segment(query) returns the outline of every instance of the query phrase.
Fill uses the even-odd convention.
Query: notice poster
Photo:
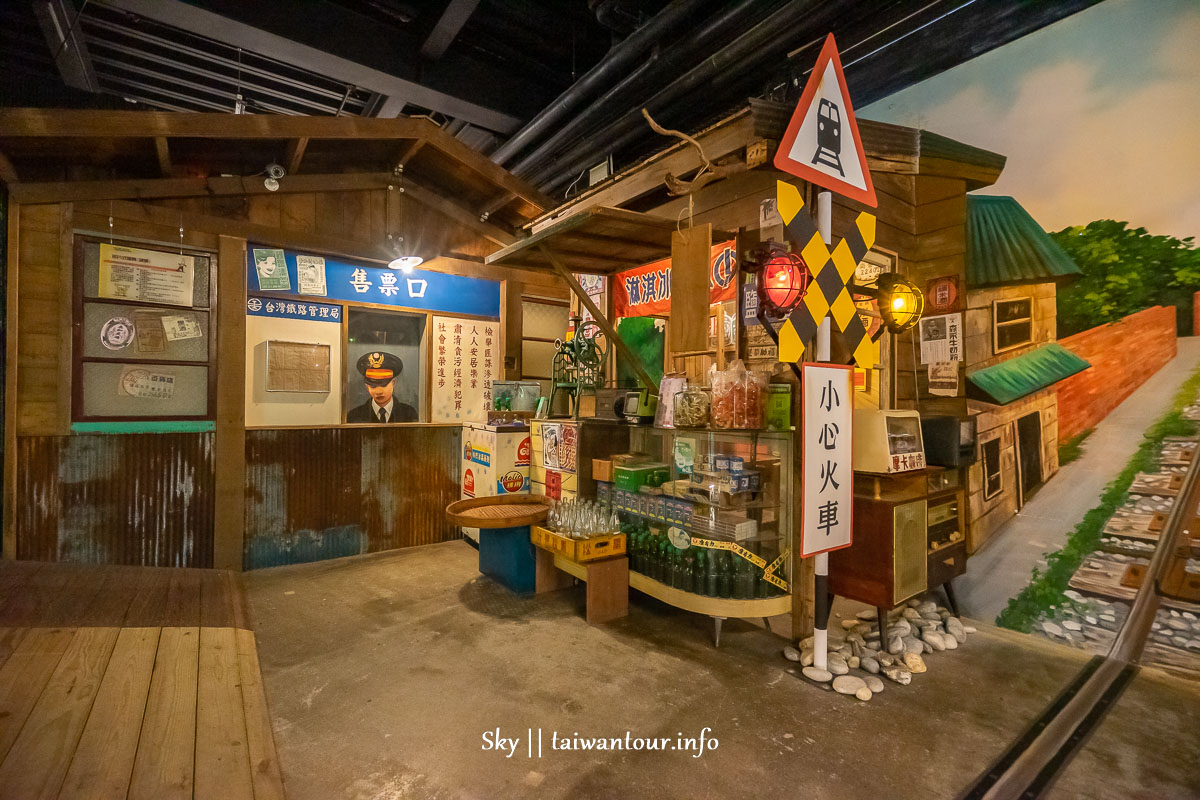
[[[331,352],[329,344],[291,342],[274,340],[268,340],[266,344],[266,392],[293,392],[328,393],[331,389]]]
[[[961,361],[963,357],[962,348],[961,313],[956,313],[923,318],[919,323],[921,364],[929,364],[939,362]]]
[[[936,362],[928,364],[928,390],[931,395],[953,397],[958,395],[958,362]]]
[[[175,341],[203,337],[199,322],[194,315],[190,314],[183,315],[166,315],[162,317],[162,327],[167,341]]]
[[[127,367],[122,370],[119,385],[119,394],[132,397],[162,400],[168,400],[173,397],[175,377],[173,373],[161,372],[139,367]]]
[[[306,295],[327,296],[325,261],[323,257],[299,255],[296,257],[297,265],[298,293]]]
[[[499,322],[434,315],[432,319],[433,330],[432,401],[431,422],[486,422],[488,410],[492,402],[492,383],[499,376],[500,354]]]
[[[279,249],[253,249],[252,253],[258,280],[258,289],[265,291],[290,291],[291,287],[290,280],[285,260],[284,250]]]
[[[192,256],[106,244],[101,244],[99,266],[99,297],[180,306],[191,306],[193,302],[195,260]]]
[[[132,312],[133,320],[135,325],[137,349],[139,353],[163,353],[166,348],[166,340],[160,314],[154,311],[139,310]]]
[[[853,400],[853,366],[805,363],[802,367],[802,478],[803,508],[800,553],[802,557],[850,546],[852,542],[853,476],[852,450]]]

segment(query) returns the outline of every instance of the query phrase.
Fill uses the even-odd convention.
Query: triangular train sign
[[[872,207],[877,207],[877,200],[833,35],[829,33],[776,153],[773,165],[778,169]]]

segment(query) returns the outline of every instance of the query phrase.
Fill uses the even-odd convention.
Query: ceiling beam
[[[402,168],[425,146],[428,140],[424,138],[419,138],[404,147],[395,160],[395,167]]]
[[[393,119],[252,114],[113,111],[15,108],[0,110],[0,137],[122,138],[144,136],[234,139],[291,139],[306,137],[310,139],[427,139],[426,145],[457,161],[499,187],[508,190],[542,210],[553,208],[554,201],[526,182],[458,140],[427,119],[402,117]]]
[[[303,136],[290,140],[285,150],[284,165],[288,175],[294,175],[298,173],[300,165],[309,141],[309,137]]]
[[[169,178],[173,176],[174,172],[170,157],[169,144],[167,138],[158,135],[154,140],[156,155],[161,175],[165,178]]]
[[[512,133],[522,122],[517,118],[363,65],[177,0],[106,0],[105,5],[119,9],[214,40],[334,78],[339,81],[385,95],[401,97],[420,106],[438,111],[452,117],[461,117],[484,128],[501,133]]]
[[[480,0],[449,0],[441,16],[422,46],[421,55],[432,60],[438,60],[457,36],[463,26],[474,12]]]
[[[62,0],[37,0],[33,4],[33,10],[63,82],[70,87],[94,93],[100,90],[92,61],[78,23],[81,12],[76,10],[73,3]]]
[[[25,183],[10,187],[10,197],[17,203],[75,202],[118,199],[139,200],[207,196],[257,195],[272,194],[258,177],[217,177],[211,178],[139,179],[125,180]],[[480,220],[474,211],[414,182],[408,176],[404,180],[404,191],[415,201],[445,216],[500,246],[511,245],[516,238],[513,233],[500,226]],[[278,194],[374,190],[383,189],[396,180],[392,173],[340,173],[319,175],[289,175],[279,181]]]

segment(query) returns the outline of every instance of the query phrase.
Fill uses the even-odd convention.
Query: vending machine
[[[463,453],[461,471],[461,493],[463,498],[483,497],[510,494],[529,493],[531,450],[529,426],[500,426],[477,423],[463,424],[462,439]],[[478,543],[479,529],[463,527],[463,533],[472,540]]]

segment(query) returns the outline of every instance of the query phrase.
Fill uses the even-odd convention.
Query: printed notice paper
[[[300,294],[320,296],[327,296],[325,261],[324,257],[297,255],[297,266],[298,290]]]
[[[259,281],[259,289],[263,291],[290,291],[291,286],[283,249],[253,249],[253,258]]]
[[[173,396],[175,374],[158,372],[143,368],[135,367],[126,367],[122,372],[120,378],[120,393],[133,397],[168,400]]]
[[[191,307],[193,300],[194,268],[195,259],[191,256],[105,244],[100,244],[99,296],[106,298]]]
[[[162,324],[167,341],[174,341],[186,339],[199,338],[203,336],[198,320],[192,315],[179,315],[175,316],[162,316]]]
[[[919,322],[921,363],[926,364],[941,362],[963,361],[961,323],[962,313],[956,313],[924,318]]]

